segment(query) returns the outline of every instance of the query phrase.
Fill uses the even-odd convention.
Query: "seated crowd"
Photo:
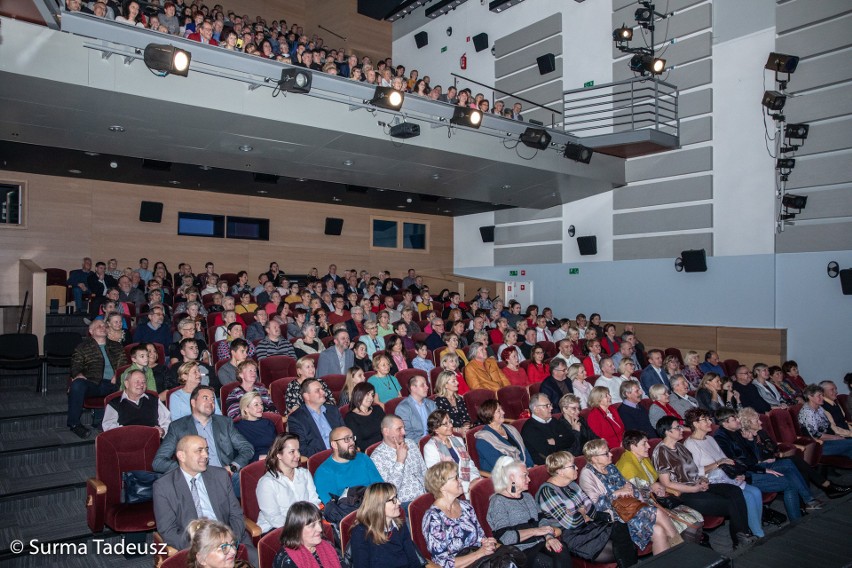
[[[217,4],[210,8],[197,0],[188,3],[183,0],[167,0],[161,4],[160,0],[125,0],[121,2],[114,0],[65,0],[65,10],[86,13],[132,26],[181,37],[229,50],[272,60],[377,86],[389,87],[402,92],[454,105],[468,107],[514,120],[522,121],[522,103],[517,102],[507,109],[503,101],[490,102],[484,94],[450,85],[445,89],[440,85],[432,85],[429,75],[420,76],[419,71],[413,68],[407,77],[405,65],[394,65],[390,56],[373,64],[369,55],[360,57],[351,50],[326,46],[322,37],[306,35],[302,26],[295,24],[289,25],[284,19],[274,20],[269,24],[259,15],[252,20],[248,15],[240,15]]]
[[[802,432],[821,446],[822,455],[852,458],[852,432],[832,381],[807,386],[792,361],[781,367],[739,366],[729,378],[712,350],[701,365],[694,350],[683,358],[645,347],[629,324],[619,335],[613,324],[602,325],[600,314],[558,320],[550,309],[503,302],[482,288],[468,301],[445,289],[434,296],[413,268],[403,280],[330,266],[324,277],[313,268],[305,283],[290,282],[274,261],[253,287],[245,271],[219,278],[210,262],[197,277],[185,263],[173,277],[162,262],[149,271],[146,258],[135,271],[86,259],[68,280],[90,322],[89,335],[73,352],[67,426],[82,438],[92,432],[80,423],[85,398],[109,396],[93,423],[105,431],[134,424],[157,428],[162,440],[152,468],[162,474],[153,488],[156,528],[165,542],[195,558],[217,554],[232,562],[240,545],[257,566],[257,550],[247,532],[240,503],[240,472],[251,463],[262,462],[266,470],[256,486],[257,524],[263,533],[282,528],[275,567],[338,566],[345,551],[353,566],[419,567],[426,552],[438,566],[469,565],[495,555],[532,566],[567,566],[571,556],[630,567],[644,554],[658,554],[686,540],[708,544],[702,528],[708,517],[728,519],[733,546],[749,544],[764,536],[763,525],[784,523],[786,517],[763,505],[763,495],[779,493],[790,521],[822,506],[814,486],[833,499],[851,491],[831,482],[797,453],[780,447],[763,429],[760,414],[795,406]],[[341,522],[340,513],[356,512],[347,550],[336,549],[324,536],[323,521]],[[509,418],[506,410],[519,408],[501,392],[528,396],[528,408]],[[274,374],[263,376],[266,361],[292,363]],[[417,550],[418,534],[426,548]]]

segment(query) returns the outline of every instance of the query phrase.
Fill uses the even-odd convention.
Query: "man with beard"
[[[328,503],[333,495],[341,496],[347,488],[357,486],[368,486],[374,483],[384,482],[382,478],[371,459],[365,454],[357,451],[355,437],[350,429],[346,427],[334,428],[329,436],[332,452],[330,459],[326,459],[315,472],[314,479],[318,495],[323,503]]]

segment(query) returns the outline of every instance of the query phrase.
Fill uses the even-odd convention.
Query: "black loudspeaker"
[[[414,35],[415,42],[418,49],[425,47],[428,43],[428,34],[426,31],[422,31]]]
[[[495,226],[483,226],[479,228],[481,235],[482,241],[485,243],[493,243],[495,239]]]
[[[585,236],[581,237],[577,237],[577,242],[580,254],[584,256],[597,254],[597,249],[596,236]]]
[[[839,270],[839,274],[841,282],[841,286],[843,295],[852,295],[852,268],[848,269]]]
[[[697,250],[692,250],[682,251],[681,256],[683,267],[685,272],[707,272],[706,253],[704,249],[699,249]]]
[[[540,74],[543,75],[553,72],[556,68],[555,63],[555,55],[552,53],[548,53],[537,58],[537,62]]]
[[[325,235],[341,236],[342,231],[343,219],[337,218],[332,218],[328,217],[330,218],[326,218],[325,225]]]
[[[489,41],[488,40],[488,35],[485,33],[481,33],[472,37],[472,39],[476,52],[480,52],[488,48]]]
[[[156,202],[142,201],[140,207],[139,220],[142,222],[157,223],[161,223],[162,218],[163,206],[163,202]]]
[[[642,564],[643,568],[680,568],[687,566],[694,568],[730,568],[732,564],[731,560],[722,556],[711,549],[692,543],[685,543],[657,556],[644,560]]]

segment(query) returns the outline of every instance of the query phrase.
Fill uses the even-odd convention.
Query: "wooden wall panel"
[[[253,196],[238,196],[188,190],[100,182],[11,172],[2,179],[27,181],[29,216],[27,229],[0,229],[0,246],[5,262],[0,263],[0,304],[18,303],[18,258],[29,258],[42,267],[78,268],[82,256],[90,256],[96,261],[116,257],[120,267],[136,267],[141,256],[164,261],[173,272],[180,262],[189,262],[197,272],[207,260],[215,261],[218,273],[249,270],[252,282],[274,259],[286,273],[305,273],[314,266],[324,275],[330,263],[336,263],[341,270],[348,268],[366,269],[372,273],[385,269],[402,278],[409,267],[439,277],[452,274],[453,265],[453,218],[392,212],[392,217],[427,222],[430,227],[430,248],[428,253],[371,250],[369,244],[369,220],[371,214],[384,215],[389,213],[372,209],[287,201]],[[270,218],[270,241],[264,242],[177,236],[177,211]],[[164,202],[163,223],[155,224],[138,222],[139,204],[143,200]],[[342,237],[324,236],[324,221],[327,216],[343,218]]]

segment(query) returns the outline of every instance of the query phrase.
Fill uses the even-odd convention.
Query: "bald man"
[[[233,492],[231,479],[227,471],[219,467],[209,466],[209,447],[205,438],[195,435],[186,435],[179,440],[175,454],[179,466],[156,481],[153,488],[153,501],[157,530],[167,544],[179,550],[187,548],[190,543],[186,531],[187,525],[193,520],[200,518],[214,519],[228,526],[247,548],[253,564],[257,565],[257,552],[251,542],[251,538],[246,534],[242,510]]]
[[[331,499],[332,495],[341,496],[347,488],[360,485],[365,486],[384,481],[371,459],[365,454],[357,451],[355,437],[350,429],[346,427],[333,428],[329,436],[329,441],[332,455],[322,463],[316,472],[314,479],[318,494],[322,502],[326,503]]]

